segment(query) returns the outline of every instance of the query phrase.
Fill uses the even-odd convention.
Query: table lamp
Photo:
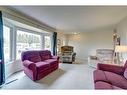
[[[123,53],[127,52],[127,46],[119,45],[118,44],[115,48],[116,55],[117,59],[117,63],[119,64],[123,62],[124,58],[123,59],[122,53]]]

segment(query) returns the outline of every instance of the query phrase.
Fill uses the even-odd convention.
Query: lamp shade
[[[127,46],[117,45],[115,48],[115,52],[127,52]]]

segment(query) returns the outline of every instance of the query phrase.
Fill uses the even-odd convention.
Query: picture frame
[[[116,45],[120,45],[120,37],[117,37],[117,41]]]
[[[57,39],[57,45],[60,45],[61,41],[60,39]]]

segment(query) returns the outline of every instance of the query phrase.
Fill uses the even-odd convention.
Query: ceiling
[[[125,6],[13,6],[10,8],[13,8],[18,11],[37,20],[41,22],[45,23],[59,30],[59,31],[63,31],[65,33],[79,32],[83,32],[92,30],[101,28],[113,26],[118,23],[127,16],[127,7]]]

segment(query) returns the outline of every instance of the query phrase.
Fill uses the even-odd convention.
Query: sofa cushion
[[[113,89],[112,85],[108,83],[101,81],[99,81],[95,83],[95,88],[98,89]]]
[[[93,74],[94,72],[94,82],[101,81],[107,81],[104,71],[100,70],[94,70]]]
[[[45,62],[37,62],[36,64],[35,62],[37,69],[37,71],[38,73],[43,71],[49,69],[50,66],[49,63]]]
[[[121,89],[122,91],[122,88],[115,86],[106,82],[100,81],[99,81],[95,83],[95,88],[98,89],[113,89],[120,90]]]
[[[47,50],[42,51],[38,52],[40,53],[41,60],[43,61],[51,58],[51,52]]]
[[[122,76],[111,72],[105,71],[106,79],[107,77],[108,82],[112,83],[112,85],[125,89],[127,89],[127,80]]]
[[[51,65],[58,63],[57,60],[58,59],[49,59],[47,60],[44,61],[48,63]]]
[[[106,82],[118,87],[125,89],[127,89],[127,80],[122,76],[111,72],[99,70],[95,70],[94,73],[94,82],[96,82],[101,81]]]
[[[113,85],[113,87],[112,85],[113,89],[120,90],[124,90],[121,88]]]

